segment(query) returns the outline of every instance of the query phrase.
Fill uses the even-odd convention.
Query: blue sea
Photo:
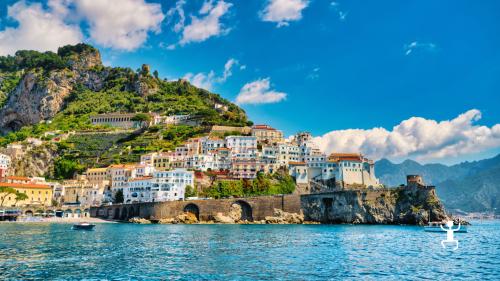
[[[421,227],[409,226],[309,225],[145,225],[123,224],[98,224],[94,231],[74,231],[69,224],[5,223],[0,224],[0,280],[7,280],[415,280],[419,279],[440,280],[500,280],[500,221],[495,221],[474,222],[467,233],[455,234],[459,241],[459,249],[455,251],[443,249],[439,242],[446,237],[444,233],[425,233]]]

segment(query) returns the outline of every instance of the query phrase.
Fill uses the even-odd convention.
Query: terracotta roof
[[[34,184],[14,183],[0,183],[0,186],[4,187],[21,188],[35,188],[46,189],[50,189],[52,188],[48,185]]]
[[[306,163],[304,162],[299,162],[291,161],[290,160],[289,165],[306,165]]]
[[[262,124],[257,124],[259,125],[255,125],[251,128],[253,129],[264,130],[271,130],[275,131],[277,129],[272,128],[271,126]]]
[[[154,177],[150,176],[146,176],[144,177],[138,177],[130,179],[128,180],[131,181],[137,181],[151,179]]]
[[[329,155],[328,160],[329,162],[348,161],[362,161],[363,159],[362,155],[357,153],[333,153]]]
[[[27,181],[31,181],[31,179],[27,177],[17,176],[9,176],[5,178],[8,180],[16,180]]]

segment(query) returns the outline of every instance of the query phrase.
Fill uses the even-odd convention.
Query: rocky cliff
[[[20,176],[35,177],[52,176],[53,174],[54,161],[58,155],[56,145],[51,143],[46,143],[39,145],[34,145],[25,143],[25,144],[20,145],[19,152],[12,153],[14,152],[4,149],[0,149],[0,153],[2,153],[10,156],[12,161],[11,165],[12,169],[10,169],[10,175]]]
[[[59,69],[50,69],[34,68],[26,69],[20,81],[13,91],[8,95],[6,103],[0,110],[0,133],[6,133],[17,130],[24,126],[36,124],[42,121],[52,119],[63,107],[65,100],[77,84],[82,84],[93,90],[98,91],[102,86],[102,82],[105,78],[107,72],[102,72],[98,74],[91,69],[102,65],[99,51],[92,48],[70,55],[66,58],[68,67]]]
[[[305,218],[305,220],[326,223],[382,224],[412,224],[421,225],[426,224],[429,220],[434,221],[440,221],[447,218],[444,208],[436,194],[434,188],[428,187],[403,187],[395,189],[365,190],[348,190],[317,194],[305,195],[301,195],[301,203]]]

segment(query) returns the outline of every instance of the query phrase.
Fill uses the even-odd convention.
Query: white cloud
[[[474,124],[481,119],[481,111],[472,109],[451,120],[438,121],[415,117],[403,121],[390,131],[383,128],[375,128],[366,130],[358,129],[339,130],[330,132],[322,136],[315,138],[316,142],[325,153],[338,152],[360,152],[373,159],[387,158],[392,159],[399,159],[407,157],[422,161],[426,161],[471,154],[493,148],[500,147],[500,123],[490,127]]]
[[[141,46],[147,39],[149,31],[157,33],[161,31],[160,26],[165,16],[162,12],[160,4],[147,3],[143,0],[122,0],[118,1],[110,0],[74,0],[77,12],[88,21],[90,37],[93,41],[106,47],[125,50],[133,50]]]
[[[414,52],[418,50],[431,51],[435,51],[436,49],[436,45],[433,43],[423,43],[416,41],[411,42],[411,43],[404,46],[405,54],[407,56]]]
[[[268,0],[266,7],[260,12],[260,16],[263,21],[272,22],[277,23],[277,27],[287,26],[292,21],[299,21],[302,17],[302,10],[309,6],[309,0]]]
[[[49,1],[49,9],[44,9],[40,3],[27,4],[25,1],[20,1],[15,4],[8,7],[7,15],[18,23],[18,27],[8,27],[0,32],[0,55],[13,54],[18,50],[25,49],[43,51],[57,51],[58,47],[68,44],[74,44],[83,41],[83,36],[78,25],[67,24],[62,17],[64,14],[64,9],[59,11],[55,1]]]
[[[233,73],[233,68],[240,65],[239,61],[231,57],[224,65],[224,69],[221,76],[216,76],[215,71],[211,70],[210,72],[206,73],[201,72],[196,74],[192,73],[188,73],[182,78],[189,80],[191,84],[204,89],[208,90],[212,90],[214,85],[224,83]],[[241,65],[240,68],[241,71]]]
[[[190,15],[191,22],[186,25],[185,13],[183,7],[186,1],[182,0],[179,0],[176,4],[174,8],[170,9],[167,14],[170,16],[179,15],[179,20],[173,27],[174,32],[181,33],[181,38],[178,44],[182,46],[194,42],[201,42],[216,36],[226,35],[230,30],[230,28],[226,28],[223,24],[221,20],[229,11],[233,4],[221,0],[217,1],[213,0],[205,0],[197,15],[198,16]],[[171,44],[167,49],[174,49],[177,44]]]
[[[120,0],[119,2],[111,0],[48,0],[46,9],[39,3],[29,4],[23,0],[8,7],[8,16],[18,22],[18,27],[8,27],[0,32],[0,54],[11,54],[20,49],[26,49],[44,51],[50,50],[56,51],[58,47],[69,44],[74,44],[85,41],[80,25],[82,21],[88,28],[88,32],[92,41],[105,47],[130,51],[140,47],[147,39],[149,32],[160,32],[161,23],[165,17],[162,12],[160,4],[153,4],[147,3],[143,0]]]
[[[191,73],[187,73],[183,78],[189,80],[191,84],[195,85],[197,87],[202,88],[207,90],[211,90],[213,88],[213,84],[216,83],[215,75],[214,71],[210,71],[208,74],[200,72],[200,73],[195,74]]]
[[[175,15],[176,14],[178,15],[179,19],[179,20],[173,27],[173,31],[177,33],[181,31],[184,27],[185,21],[185,15],[183,7],[186,3],[186,1],[184,0],[180,0],[178,1],[177,1],[174,7],[170,9],[167,13],[168,21],[170,23]]]
[[[240,91],[236,99],[236,104],[255,104],[276,103],[282,101],[286,98],[287,94],[283,92],[279,92],[270,89],[270,81],[269,77],[264,79],[261,79],[245,84]]]

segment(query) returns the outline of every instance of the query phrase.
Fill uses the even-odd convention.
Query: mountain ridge
[[[423,176],[425,182],[431,185],[435,185],[438,194],[447,208],[472,212],[498,212],[500,209],[500,154],[491,158],[475,161],[468,161],[449,166],[441,164],[428,164],[422,165],[415,161],[411,160],[396,164],[387,159],[381,159],[375,163],[376,173],[382,183],[388,186],[396,186],[404,183],[408,174],[418,174]]]

